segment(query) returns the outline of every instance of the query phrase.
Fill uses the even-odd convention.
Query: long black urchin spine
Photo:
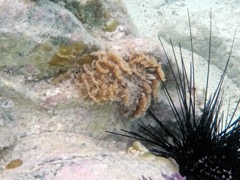
[[[210,31],[209,46],[208,61],[205,92],[203,109],[201,115],[196,115],[195,78],[195,73],[193,47],[193,41],[192,37],[190,16],[188,10],[188,15],[190,31],[190,39],[192,56],[191,57],[189,78],[188,76],[182,52],[181,44],[179,43],[180,60],[177,58],[171,38],[170,41],[176,66],[176,74],[160,38],[159,39],[168,62],[170,70],[173,76],[176,86],[176,91],[180,106],[179,108],[172,98],[166,84],[162,80],[162,85],[163,89],[175,118],[177,125],[177,129],[171,130],[168,126],[164,125],[150,108],[147,113],[154,119],[158,127],[150,125],[146,126],[139,124],[139,132],[127,131],[123,130],[126,134],[121,135],[135,138],[150,145],[149,148],[151,152],[159,156],[174,158],[179,165],[180,173],[188,179],[204,179],[208,180],[215,179],[240,179],[240,117],[235,118],[240,101],[240,97],[237,101],[236,107],[230,118],[225,118],[221,110],[224,94],[222,91],[222,87],[232,53],[236,32],[235,31],[229,55],[221,77],[217,86],[213,94],[208,97],[208,91],[210,71],[211,55],[212,27],[212,18],[210,12]]]

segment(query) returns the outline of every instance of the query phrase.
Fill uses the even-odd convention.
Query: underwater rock
[[[81,148],[85,138],[79,138],[78,134],[83,134],[88,137],[96,137],[99,141],[93,143],[111,147],[114,141],[118,141],[117,147],[123,150],[127,142],[104,132],[107,130],[112,131],[116,129],[126,128],[130,126],[129,118],[123,117],[117,105],[112,104],[102,105],[93,105],[82,99],[79,93],[79,88],[75,83],[77,73],[76,62],[80,65],[91,62],[86,55],[98,51],[116,51],[124,59],[133,54],[143,54],[147,57],[154,57],[154,68],[159,67],[158,63],[163,63],[163,68],[166,68],[159,46],[156,42],[146,38],[139,38],[137,31],[123,4],[119,0],[85,1],[77,1],[17,0],[18,1],[9,0],[0,2],[0,52],[1,56],[0,67],[0,85],[1,109],[0,114],[1,120],[1,126],[14,132],[9,135],[3,130],[2,140],[3,144],[2,148],[13,146],[7,153],[6,159],[0,159],[6,164],[1,164],[1,178],[8,179],[32,177],[36,178],[53,177],[57,172],[53,173],[48,171],[54,168],[64,167],[59,172],[59,176],[72,169],[70,164],[82,161],[83,164],[76,164],[76,173],[80,166],[86,165],[84,158],[85,156]],[[124,155],[127,161],[121,162],[122,157],[117,153],[108,153],[113,155],[110,163],[106,162],[102,167],[109,166],[102,174],[111,172],[111,177],[117,174],[113,172],[118,171],[119,178],[129,168],[133,174],[124,174],[131,179],[138,179],[142,174],[160,178],[162,174],[171,174],[171,170],[163,168],[161,173],[153,162],[136,161]],[[3,169],[10,161],[20,159],[23,163],[19,166],[12,170]],[[99,152],[97,146],[86,146],[86,151]],[[96,8],[96,2],[100,3],[100,12],[93,14],[92,9]],[[58,132],[63,133],[60,138],[66,138],[63,142],[56,138]],[[147,103],[138,115],[142,115],[150,103]],[[149,166],[156,168],[151,175]],[[15,103],[2,102],[7,99]],[[69,137],[65,133],[76,133]],[[158,91],[151,94],[157,97]],[[48,132],[52,132],[52,141],[50,136]],[[53,153],[46,157],[47,152]],[[96,163],[95,155],[92,162]],[[124,169],[118,170],[122,165]],[[16,137],[16,143],[12,136]],[[40,136],[46,136],[43,140]],[[75,141],[69,145],[69,141]]]
[[[21,117],[17,123],[26,125],[20,129],[28,134],[47,131],[51,123],[51,129],[60,130],[64,130],[79,131],[88,129],[89,134],[101,138],[105,129],[109,130],[126,125],[125,117],[121,117],[121,113],[117,110],[111,109],[116,106],[92,106],[79,99],[78,89],[74,83],[75,63],[84,64],[88,59],[86,54],[101,49],[112,49],[117,52],[124,58],[134,53],[141,54],[141,53],[152,56],[159,62],[161,55],[156,52],[161,48],[154,42],[145,38],[134,38],[138,34],[123,4],[118,1],[100,1],[103,13],[101,12],[103,22],[101,26],[94,25],[95,20],[90,13],[92,8],[96,8],[94,2],[96,1],[71,1],[73,4],[64,1],[56,3],[44,0],[36,1],[14,1],[10,0],[0,4],[1,11],[0,16],[1,23],[0,26],[0,49],[1,53],[0,70],[0,80],[1,96],[9,98],[14,102],[14,107],[10,109],[16,114],[16,120],[20,115]],[[28,113],[28,108],[35,116],[28,121],[23,119],[21,114]],[[78,7],[85,7],[84,14],[84,20],[75,14],[79,10]],[[144,114],[145,109],[151,104],[147,103],[150,97],[145,101],[144,107],[136,117]],[[103,29],[109,26],[118,26],[110,30]],[[47,119],[45,124],[41,124],[45,118]],[[39,110],[41,110],[41,116],[37,115]],[[72,6],[75,2],[79,6]],[[158,95],[155,91],[154,96]],[[97,127],[106,127],[102,129]],[[87,115],[91,111],[91,115]],[[82,113],[75,113],[78,111]]]
[[[0,152],[5,148],[7,148],[14,145],[15,141],[14,134],[12,131],[7,128],[3,127],[0,127]]]
[[[43,179],[101,179],[139,179],[143,174],[146,176],[150,176],[154,179],[159,179],[164,180],[162,174],[168,175],[169,176],[176,172],[165,166],[164,163],[139,160],[123,152],[114,153],[102,147],[96,146],[95,141],[87,136],[72,133],[56,132],[54,133],[46,133],[38,135],[32,135],[21,139],[21,141],[15,146],[11,157],[9,157],[4,160],[5,166],[9,167],[0,174],[1,179],[26,179],[34,179],[38,178]],[[8,162],[12,162],[10,166]],[[16,165],[22,165],[17,167]]]
[[[10,0],[8,1],[0,2],[0,22],[1,20],[0,29],[0,52],[1,54],[0,69],[10,74],[17,75],[22,74],[27,80],[34,81],[38,81],[45,78],[51,77],[55,72],[47,65],[50,58],[55,52],[59,45],[77,42],[84,42],[89,47],[96,46],[97,42],[86,30],[81,22],[69,11],[53,3],[46,0],[36,1],[22,1],[20,0],[16,1]]]
[[[104,41],[102,42],[106,48],[107,49],[110,51],[118,52],[123,58],[126,58],[134,53],[139,54],[144,54],[152,56],[156,58],[159,62],[165,66],[167,65],[167,61],[163,51],[159,43],[159,42],[153,40],[148,38],[130,37],[125,37],[127,38],[118,39],[114,39],[114,41]]]
[[[225,59],[227,59],[231,45],[231,40],[233,37],[234,32],[238,27],[240,23],[239,19],[235,18],[237,13],[239,12],[239,8],[232,11],[233,8],[227,9],[224,5],[223,7],[213,8],[213,31],[212,48],[211,63],[223,71],[225,63]],[[167,40],[170,36],[176,45],[179,42],[181,42],[182,47],[190,50],[189,41],[189,32],[184,30],[188,28],[188,23],[185,12],[181,12],[177,15],[173,15],[167,16],[162,17],[164,22],[164,26],[161,26],[159,33],[161,37]],[[208,58],[208,45],[205,40],[209,37],[209,23],[203,19],[208,19],[209,15],[210,8],[205,9],[207,10],[202,11],[200,10],[190,9],[191,15],[191,20],[194,25],[192,31],[194,47],[194,52],[206,59]],[[240,54],[240,50],[239,30],[237,33],[230,63],[228,69],[227,74],[230,79],[240,88],[240,65],[239,58]],[[225,20],[223,20],[227,17],[232,17]],[[217,12],[224,12],[223,14]],[[161,12],[164,14],[164,11]],[[171,31],[168,30],[171,29]]]
[[[135,26],[132,22],[130,18],[124,5],[118,0],[81,0],[83,1],[75,0],[70,1],[66,0],[61,1],[61,3],[57,0],[50,0],[62,6],[67,9],[74,14],[77,19],[82,22],[84,26],[93,36],[101,38],[102,37],[111,39],[116,37],[117,35],[119,38],[121,33],[121,37],[125,36],[129,34],[137,35],[137,31]]]
[[[180,41],[182,48],[187,49],[191,51],[189,40],[189,26],[187,18],[187,9],[189,9],[192,24],[193,50],[195,53],[203,57],[204,62],[208,57],[208,42],[205,40],[209,38],[209,17],[210,9],[212,8],[213,15],[212,20],[213,24],[212,33],[213,31],[211,63],[223,71],[225,64],[225,60],[228,56],[231,45],[231,41],[235,30],[238,28],[230,63],[228,68],[227,75],[239,89],[240,85],[240,63],[239,59],[240,53],[240,41],[239,30],[240,20],[238,16],[240,10],[239,1],[232,0],[228,1],[220,1],[222,2],[214,1],[209,2],[203,1],[197,3],[194,1],[188,0],[184,1],[170,0],[166,0],[161,4],[162,0],[151,0],[148,4],[144,1],[134,1],[122,0],[126,5],[129,10],[129,14],[133,20],[141,36],[157,39],[159,35],[169,43],[169,38],[172,38],[174,46],[177,46]],[[157,9],[154,7],[157,2]]]

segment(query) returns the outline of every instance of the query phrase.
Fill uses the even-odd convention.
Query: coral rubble
[[[161,68],[161,64],[153,57],[142,54],[135,54],[125,60],[117,54],[112,52],[102,51],[96,51],[87,55],[92,59],[91,63],[86,63],[81,66],[79,71],[76,75],[76,79],[75,81],[78,86],[80,90],[81,96],[92,100],[97,103],[102,104],[112,102],[118,102],[123,105],[126,110],[126,114],[133,118],[137,118],[144,114],[150,104],[152,97],[156,99],[158,98],[158,92],[159,84],[160,80],[164,81],[165,77],[163,72]]]

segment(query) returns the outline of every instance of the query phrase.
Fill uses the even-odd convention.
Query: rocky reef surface
[[[129,179],[136,179],[144,177],[161,178],[163,174],[170,175],[176,171],[168,160],[155,162],[151,160],[142,160],[126,153],[126,149],[131,143],[128,139],[112,135],[105,132],[106,130],[113,131],[128,127],[132,124],[130,118],[119,113],[119,104],[115,103],[100,105],[81,98],[79,87],[73,82],[78,70],[72,62],[73,58],[78,64],[88,59],[83,55],[98,50],[104,50],[116,52],[123,58],[133,53],[143,53],[159,59],[160,47],[158,43],[149,39],[139,37],[137,30],[130,18],[124,5],[120,1],[110,0],[98,1],[94,0],[86,1],[75,1],[21,0],[15,1],[0,1],[0,122],[0,153],[1,157],[0,172],[1,179]],[[83,57],[80,62],[79,56]]]
[[[112,179],[142,179],[150,177],[154,179],[163,179],[177,172],[177,166],[171,160],[165,159],[157,160],[151,157],[142,159],[127,153],[126,149],[131,146],[132,140],[106,133],[105,131],[117,131],[121,129],[129,129],[138,120],[133,120],[119,110],[119,103],[107,103],[103,105],[92,103],[82,97],[79,88],[74,81],[79,70],[72,63],[72,59],[82,60],[83,55],[89,53],[100,50],[117,52],[123,59],[127,59],[132,53],[143,54],[156,58],[162,65],[168,84],[171,89],[171,78],[167,77],[168,71],[166,58],[158,41],[142,35],[142,28],[135,24],[135,19],[131,12],[130,4],[125,4],[119,0],[74,0],[70,1],[66,0],[59,1],[51,0],[0,0],[0,136],[0,175],[1,179]],[[169,108],[163,96],[159,90],[159,100],[154,100],[160,103],[162,120],[166,121],[169,117]],[[232,90],[231,98],[238,94],[235,76],[233,80],[227,79],[227,88]],[[162,25],[159,29],[164,34],[171,30],[166,23],[166,26]],[[190,53],[184,49],[185,56],[190,58]],[[171,49],[168,44],[164,43],[168,52]],[[144,116],[139,119],[146,122],[148,118]],[[57,54],[58,60],[53,61]],[[200,65],[203,58],[199,57]],[[221,72],[217,68],[217,75]],[[164,12],[163,3],[161,11]]]

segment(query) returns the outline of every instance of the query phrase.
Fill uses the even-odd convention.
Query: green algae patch
[[[85,44],[81,43],[73,43],[75,44],[68,45],[64,45],[59,48],[57,52],[52,58],[49,62],[49,65],[54,66],[66,66],[70,65],[74,63],[74,59],[76,59],[78,55],[83,53],[87,48],[87,46]]]
[[[86,44],[79,42],[71,44],[67,45],[64,45],[60,46],[56,53],[53,56],[49,62],[49,65],[52,66],[58,66],[65,67],[77,65],[81,65],[86,63],[90,63],[94,60],[93,59],[90,55],[87,54],[89,53],[97,50],[98,48],[95,46],[89,48]]]
[[[48,65],[48,59],[53,55],[56,48],[53,46],[51,42],[44,42],[38,43],[33,40],[30,40],[29,37],[25,36],[18,37],[17,35],[8,35],[0,37],[0,51],[1,57],[0,66],[0,70],[5,72],[11,75],[23,75],[27,80],[31,79],[33,81],[38,81],[45,78],[50,72]]]
[[[107,24],[103,27],[103,30],[107,32],[111,32],[115,31],[120,23],[119,22],[117,19],[114,19],[114,20]]]
[[[86,24],[91,27],[98,27],[103,25],[105,20],[104,17],[106,17],[107,12],[103,4],[103,1],[101,0],[90,0],[92,1],[88,1],[85,3],[81,3],[77,1],[67,3],[65,7],[73,13],[82,23]]]

